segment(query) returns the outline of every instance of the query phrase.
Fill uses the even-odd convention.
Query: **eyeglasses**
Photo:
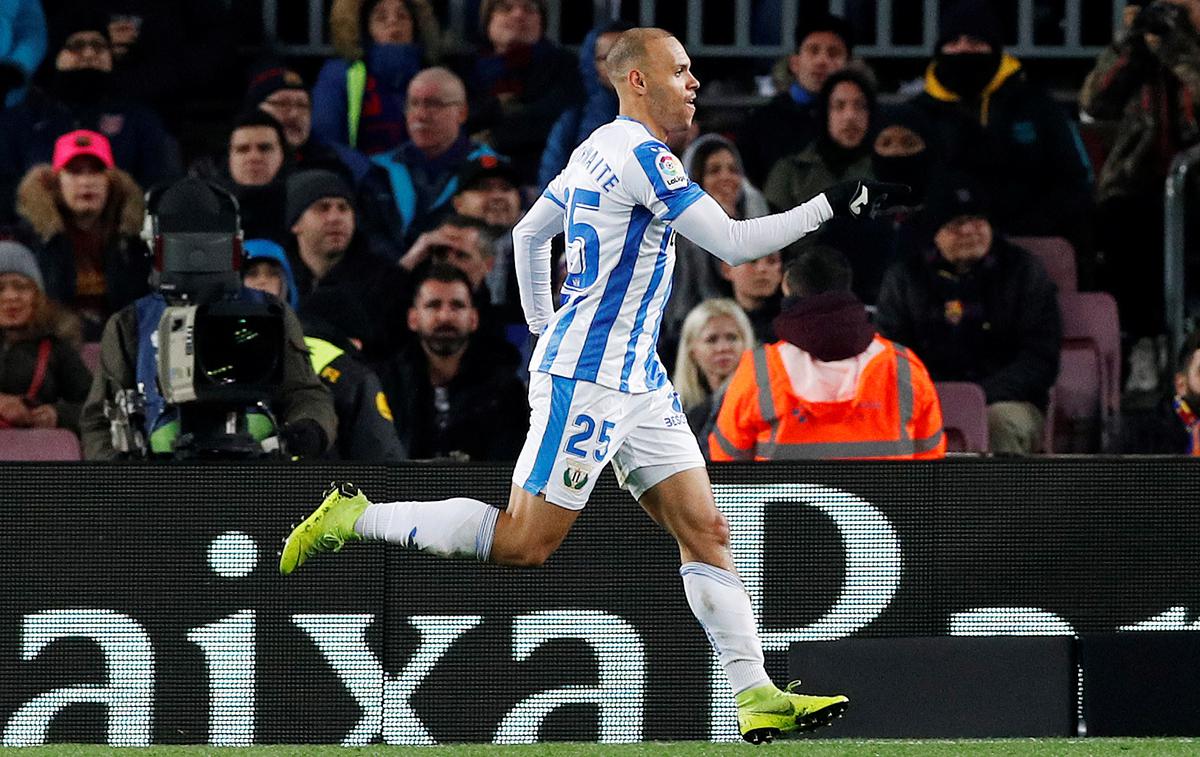
[[[100,53],[110,50],[110,45],[106,40],[97,38],[81,38],[70,40],[64,44],[63,49],[74,54],[81,54],[88,50]]]
[[[288,111],[307,112],[311,110],[311,104],[309,100],[291,99],[271,99],[269,98],[263,101],[264,105],[284,111]]]
[[[443,100],[428,98],[430,99],[410,99],[406,101],[406,110],[414,110],[423,108],[439,110],[462,105],[464,101],[458,100]]]

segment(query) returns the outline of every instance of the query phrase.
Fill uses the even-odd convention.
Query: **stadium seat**
[[[1059,302],[1063,325],[1063,341],[1060,372],[1055,385],[1054,448],[1061,452],[1113,452],[1119,435],[1120,393],[1120,333],[1116,301],[1110,294],[1098,292],[1059,292]]]
[[[989,435],[986,397],[982,388],[977,384],[969,382],[937,382],[935,385],[942,411],[943,425],[947,438],[947,452],[962,452],[985,453],[989,451]]]
[[[80,349],[80,355],[84,363],[94,376],[98,372],[100,363],[101,348],[99,342],[89,342],[83,344]]]
[[[78,461],[82,459],[79,439],[74,432],[66,429],[9,429],[0,429],[0,461]]]
[[[1061,237],[1012,237],[1008,240],[1026,250],[1039,259],[1051,279],[1058,288],[1060,293],[1077,291],[1078,283],[1075,250],[1069,241]]]

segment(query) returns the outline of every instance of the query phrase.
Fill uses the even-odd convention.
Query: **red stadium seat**
[[[1120,336],[1117,306],[1113,296],[1100,292],[1063,292],[1058,296],[1063,325],[1063,342],[1060,373],[1055,386],[1055,450],[1063,452],[1114,451],[1119,434],[1120,398]]]
[[[1051,279],[1056,285],[1060,293],[1077,291],[1078,287],[1077,269],[1075,251],[1070,242],[1060,237],[1012,237],[1008,240],[1026,250],[1039,259]]]
[[[989,435],[986,397],[982,388],[977,384],[969,382],[937,382],[935,386],[941,407],[944,428],[947,436],[947,451],[985,453],[989,451]]]
[[[0,461],[78,461],[82,459],[79,439],[74,432],[66,429],[10,429],[0,429]]]

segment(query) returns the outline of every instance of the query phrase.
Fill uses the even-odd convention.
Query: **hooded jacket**
[[[1075,125],[1058,104],[1028,80],[1019,60],[1004,53],[993,77],[984,87],[978,98],[965,99],[945,86],[938,76],[936,61],[926,69],[924,92],[912,102],[926,112],[936,128],[936,142],[941,146],[948,169],[964,173],[994,190],[993,223],[1005,233],[1027,235],[1055,235],[1078,239],[1090,206],[1092,168]]]
[[[141,189],[127,173],[118,169],[110,169],[109,201],[101,216],[111,224],[111,232],[104,247],[102,260],[106,306],[102,316],[107,317],[147,292],[151,263],[147,249],[140,237],[144,211],[144,202]],[[47,297],[71,306],[77,295],[77,266],[66,219],[55,197],[56,176],[50,165],[39,165],[27,173],[18,187],[17,212],[35,241],[34,252],[45,280]],[[85,323],[85,340],[94,341],[99,338],[101,323]]]
[[[594,61],[596,44],[600,36],[616,29],[612,27],[600,27],[591,30],[585,37],[580,47],[578,68],[586,100],[563,111],[549,133],[539,166],[537,183],[540,188],[544,188],[565,168],[573,150],[579,145],[597,128],[614,119],[618,113],[619,105],[615,91],[601,82],[597,74]]]
[[[330,10],[330,28],[332,40],[339,57],[327,61],[322,67],[312,92],[313,108],[312,134],[322,142],[350,147],[369,155],[387,151],[406,140],[405,105],[408,84],[415,74],[438,58],[439,25],[428,0],[403,0],[413,16],[414,42],[402,45],[372,45],[362,20],[364,0],[334,0]]]
[[[45,55],[47,44],[46,23],[41,3],[22,0],[0,0],[0,69],[8,65],[21,75],[23,81],[7,93],[7,98],[0,102],[0,110],[17,104],[25,95],[25,85],[30,79]]]
[[[946,452],[940,407],[930,375],[915,354],[875,333],[862,303],[852,293],[832,291],[800,299],[790,298],[774,324],[781,341],[746,352],[729,382],[708,450],[713,461],[752,459],[939,458]]]

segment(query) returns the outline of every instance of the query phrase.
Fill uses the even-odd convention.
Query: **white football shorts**
[[[706,465],[676,392],[669,382],[651,393],[629,394],[590,382],[535,372],[530,375],[529,402],[531,408],[530,429],[513,474],[513,483],[534,494],[543,494],[548,502],[573,511],[583,509],[603,467],[611,461],[619,484],[639,500],[645,491],[677,472]]]

